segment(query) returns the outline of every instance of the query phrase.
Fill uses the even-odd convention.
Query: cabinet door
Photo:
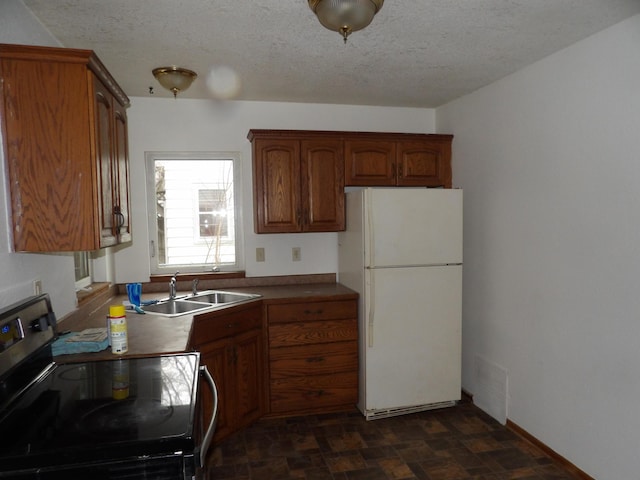
[[[302,228],[301,210],[300,163],[300,156],[299,141],[283,139],[256,139],[253,143],[254,204],[255,224],[256,233],[283,233],[300,232]]]
[[[218,392],[218,417],[214,439],[220,439],[225,437],[233,432],[233,415],[234,399],[233,392],[234,384],[232,375],[233,363],[233,356],[230,351],[231,347],[231,342],[228,338],[208,344],[206,347],[201,349],[201,362],[204,363],[215,381]],[[208,388],[202,389],[202,406],[205,419],[209,419],[212,413],[213,405],[213,401],[211,393]]]
[[[343,141],[339,140],[303,140],[301,144],[302,202],[302,210],[304,214],[304,223],[303,230],[311,232],[338,231],[345,229]]]
[[[117,184],[116,192],[116,200],[114,205],[115,223],[115,229],[119,243],[131,241],[130,208],[130,200],[129,195],[130,191],[129,170],[128,139],[127,119],[125,108],[115,101],[113,102],[114,116],[114,163],[113,170],[115,179]]]
[[[392,186],[396,184],[396,173],[395,169],[396,153],[396,143],[391,141],[345,140],[344,144],[345,158],[345,186]]]
[[[116,244],[115,225],[113,212],[114,202],[114,173],[112,169],[114,165],[113,153],[113,132],[112,123],[113,113],[112,96],[105,86],[98,79],[94,79],[95,101],[95,118],[96,158],[98,181],[98,219],[100,230],[100,246],[104,247]]]
[[[442,186],[451,188],[450,148],[443,143],[433,142],[397,142],[397,185],[402,186],[426,186],[433,187]]]
[[[90,94],[85,65],[14,58],[0,58],[0,122],[3,126],[6,167],[8,171],[7,185],[10,191],[14,249],[17,252],[96,250],[94,226],[93,193],[90,132],[88,118]],[[4,51],[12,46],[2,46],[0,57],[5,55]]]
[[[234,421],[237,429],[248,425],[259,419],[264,414],[265,399],[263,386],[265,377],[264,366],[262,335],[260,330],[255,330],[235,337],[233,348],[233,362],[235,369],[234,379],[236,390]]]

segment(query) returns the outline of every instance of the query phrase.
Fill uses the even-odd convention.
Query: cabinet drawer
[[[357,318],[357,302],[353,300],[342,300],[339,301],[299,303],[272,305],[268,305],[268,315],[270,324],[292,322],[320,320],[342,319],[349,318]]]
[[[349,341],[330,344],[307,345],[270,349],[270,373],[271,379],[300,376],[312,374],[330,374],[338,372],[355,372],[358,368],[358,346],[356,341]]]
[[[197,347],[212,341],[232,336],[254,329],[261,328],[262,323],[261,306],[258,304],[249,308],[244,308],[238,311],[225,313],[221,311],[201,314],[195,317],[193,324],[190,343],[192,347]]]
[[[354,341],[358,339],[357,319],[350,319],[346,320],[331,320],[319,322],[304,322],[269,325],[269,348],[299,345],[316,344],[322,344],[352,340]]]
[[[271,381],[271,413],[303,412],[308,411],[320,410],[332,407],[351,406],[357,402],[358,396],[358,374],[354,373],[347,373],[307,376],[283,379],[275,379]]]

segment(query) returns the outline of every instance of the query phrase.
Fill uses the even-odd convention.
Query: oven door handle
[[[218,392],[214,381],[205,364],[200,367],[200,371],[211,388],[213,399],[213,409],[212,416],[201,446],[199,458],[200,463],[200,467],[204,468],[205,466],[207,452],[210,446],[216,427],[218,411]]]

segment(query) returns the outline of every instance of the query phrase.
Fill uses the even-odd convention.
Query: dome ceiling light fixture
[[[163,87],[171,91],[176,99],[177,98],[177,94],[184,91],[189,88],[193,81],[197,78],[197,74],[193,71],[188,69],[174,66],[167,67],[161,67],[153,69],[152,72],[154,76]]]
[[[353,32],[363,29],[370,24],[376,14],[382,7],[384,0],[308,0],[309,7],[316,15],[321,24],[326,28],[341,34],[346,45],[348,36]]]

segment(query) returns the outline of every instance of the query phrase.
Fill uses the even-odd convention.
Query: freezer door
[[[368,189],[364,190],[365,200],[365,261],[369,267],[453,264],[462,263],[462,234],[463,192],[458,189]]]
[[[461,385],[461,314],[462,266],[447,266],[411,268],[391,268],[368,270],[366,276],[366,296],[364,318],[366,341],[365,358],[366,364],[365,399],[361,409],[372,410],[423,405],[460,399]]]

